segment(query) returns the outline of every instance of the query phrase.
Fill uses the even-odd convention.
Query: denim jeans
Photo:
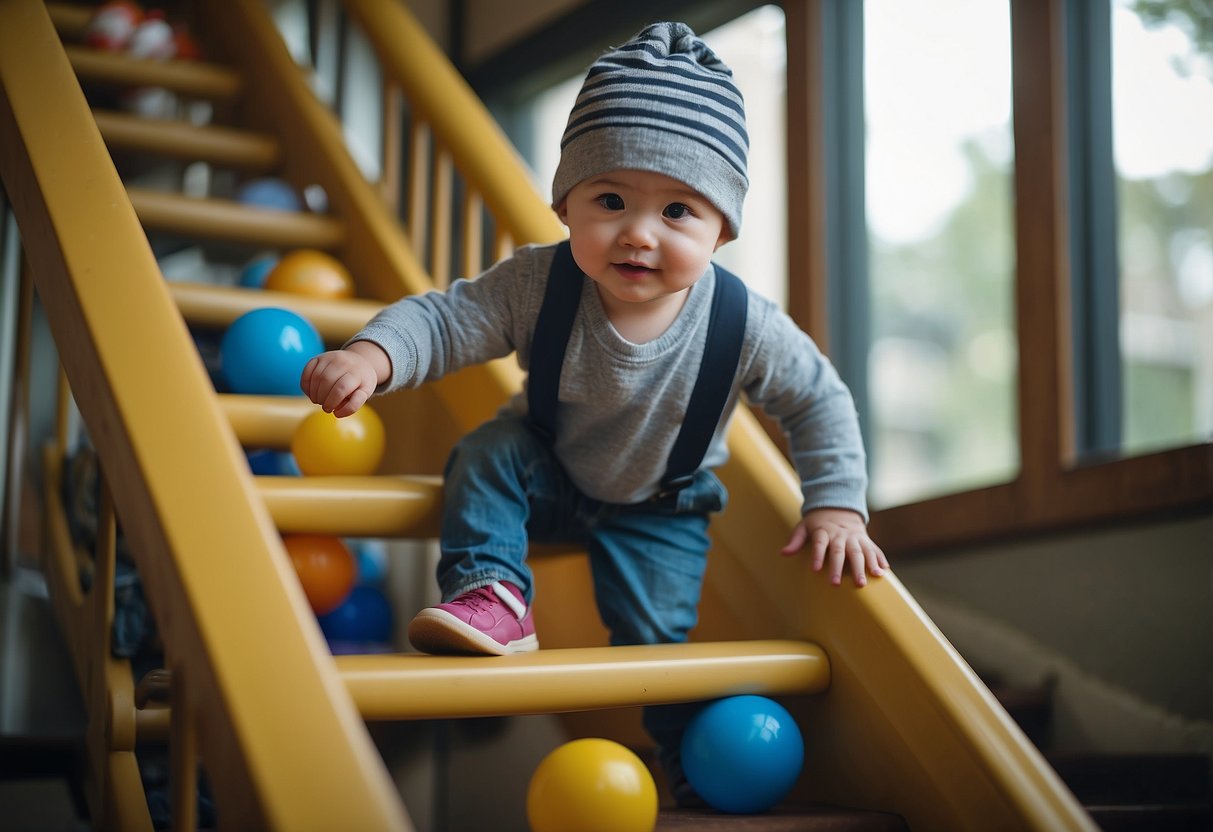
[[[438,580],[444,601],[497,580],[511,582],[522,590],[529,604],[533,594],[533,575],[526,561],[529,542],[583,545],[588,554],[598,611],[614,645],[627,645],[684,642],[696,622],[709,542],[707,530],[710,513],[722,510],[727,495],[715,474],[701,469],[689,486],[671,497],[630,505],[606,503],[583,495],[573,484],[545,441],[519,416],[499,416],[459,440],[447,463]],[[693,706],[647,706],[644,725],[661,747],[675,752]]]

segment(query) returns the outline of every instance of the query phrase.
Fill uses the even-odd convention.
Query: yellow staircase
[[[221,328],[249,309],[268,305],[292,308],[312,320],[329,343],[345,340],[387,300],[437,287],[523,243],[558,239],[563,231],[490,117],[400,3],[346,0],[345,10],[373,44],[391,91],[407,100],[412,160],[386,160],[389,175],[406,166],[406,192],[365,180],[345,148],[339,125],[314,95],[258,0],[197,0],[193,24],[209,62],[131,60],[76,46],[89,9],[32,0],[4,0],[0,5],[0,167],[26,254],[20,339],[27,339],[33,293],[45,308],[63,368],[58,439],[44,452],[45,568],[89,713],[86,791],[97,828],[151,829],[134,757],[138,742],[170,739],[175,828],[195,828],[195,772],[200,760],[216,795],[219,825],[230,829],[411,829],[409,817],[366,730],[366,721],[591,711],[753,692],[783,698],[796,715],[808,742],[806,768],[793,799],[900,814],[915,829],[1093,829],[1087,814],[892,575],[863,590],[830,587],[802,561],[775,555],[798,515],[799,489],[787,464],[748,413],[740,413],[731,435],[732,460],[721,471],[732,501],[713,527],[713,548],[700,625],[692,644],[609,649],[595,620],[584,559],[574,552],[537,552],[539,653],[491,660],[409,654],[331,657],[280,542],[284,531],[372,537],[434,537],[442,488],[431,462],[452,437],[484,421],[518,384],[517,370],[504,361],[461,372],[388,411],[391,441],[417,468],[373,477],[254,477],[241,447],[284,447],[311,405],[291,398],[217,395],[198,356],[188,328]],[[339,256],[357,279],[360,300],[337,303],[268,292],[164,281],[147,239],[157,233],[253,248],[319,247]],[[325,215],[254,210],[231,201],[124,187],[110,151],[189,161],[323,187],[330,207]],[[168,689],[166,704],[138,689],[129,666],[108,653],[117,526],[135,558],[163,642],[167,672],[146,683]],[[68,533],[59,479],[69,444],[68,397],[78,408],[101,461],[105,484],[97,552],[78,552]],[[202,126],[90,109],[82,88],[158,86],[215,105],[215,123]],[[453,214],[469,229],[491,221],[491,239],[465,234],[458,265],[449,257]],[[93,570],[91,590],[81,588],[79,569]],[[454,176],[464,185],[461,205],[452,200]],[[406,226],[390,206],[407,203]]]

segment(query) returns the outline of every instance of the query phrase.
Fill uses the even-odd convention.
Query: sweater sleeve
[[[420,386],[463,368],[508,355],[516,349],[524,324],[524,308],[532,290],[533,270],[527,267],[531,258],[514,257],[503,260],[474,280],[458,279],[444,292],[434,291],[404,298],[384,308],[348,342],[369,341],[381,347],[388,354],[392,369],[389,379],[379,387],[379,393]]]
[[[764,314],[760,340],[742,383],[748,399],[777,421],[789,441],[792,462],[800,479],[804,499],[802,513],[817,508],[853,509],[868,521],[866,457],[853,397],[830,361],[820,351],[814,342],[783,312],[768,302],[758,301]]]

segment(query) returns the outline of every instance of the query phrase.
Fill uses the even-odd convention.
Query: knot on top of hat
[[[731,76],[731,70],[694,32],[687,24],[679,22],[659,22],[648,26],[635,36],[634,42],[660,44],[654,56],[661,57],[679,54],[692,56],[696,62],[705,68]]]

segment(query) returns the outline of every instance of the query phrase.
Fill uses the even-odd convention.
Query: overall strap
[[[702,462],[727,403],[740,357],[746,322],[748,295],[743,281],[717,264],[715,287],[711,304],[704,354],[682,426],[673,446],[658,496],[667,496],[689,485]],[[554,441],[556,430],[556,413],[560,377],[568,340],[579,305],[584,276],[573,260],[569,243],[565,241],[557,246],[533,337],[527,391],[531,427],[546,439]]]
[[[660,496],[675,492],[689,485],[703,460],[728,401],[742,349],[748,308],[748,293],[741,279],[716,264],[716,282],[711,306],[704,353],[683,423],[673,446],[662,483]]]
[[[584,275],[573,260],[570,243],[566,240],[557,246],[550,270],[544,297],[532,340],[531,357],[527,383],[529,416],[532,427],[548,441],[554,441],[556,430],[556,413],[560,376],[568,341],[579,305]]]

